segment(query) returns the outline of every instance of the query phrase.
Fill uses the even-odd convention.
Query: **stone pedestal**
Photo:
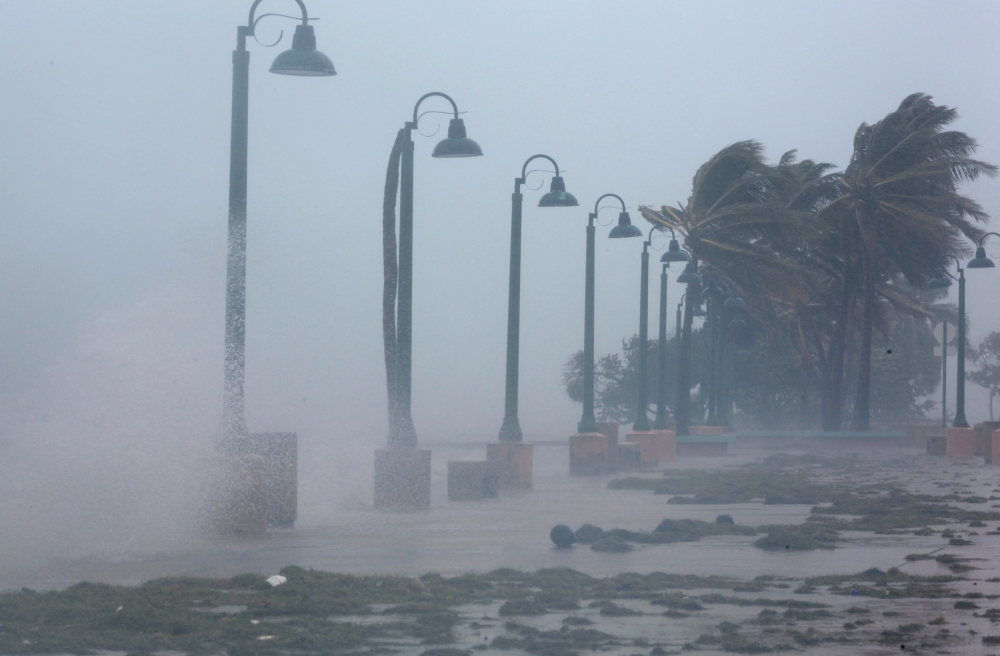
[[[265,466],[265,509],[267,528],[293,529],[297,516],[297,433],[250,433],[249,438],[249,448],[250,452],[263,458]]]
[[[501,441],[487,444],[487,461],[495,463],[499,467],[500,487],[523,488],[531,488],[533,476],[533,445],[522,442]]]
[[[990,455],[990,464],[996,465],[1000,465],[1000,430],[995,430],[991,435],[991,442],[989,451]]]
[[[598,428],[597,432],[607,436],[609,443],[608,449],[609,459],[609,471],[616,471],[618,467],[619,431],[619,424],[612,422],[598,422]]]
[[[646,431],[630,432],[626,434],[626,442],[638,444],[641,455],[641,462],[643,466],[653,465],[666,460],[672,460],[676,458],[676,447],[674,431],[658,430],[659,431]]]
[[[993,464],[993,452],[992,454],[993,434],[995,431],[1000,430],[1000,422],[991,421],[987,421],[977,425],[978,435],[981,440],[981,445],[982,449],[980,454],[979,447],[977,443],[977,455],[983,455],[986,464]]]
[[[642,458],[640,444],[625,442],[618,445],[617,462],[618,471],[635,471],[641,469],[642,465]]]
[[[448,499],[453,501],[489,499],[498,497],[499,478],[499,470],[496,463],[485,461],[453,461],[448,463],[447,481],[448,487]]]
[[[946,436],[946,446],[945,455],[949,458],[970,458],[974,457],[975,445],[975,431],[970,428],[948,428]]]
[[[675,431],[670,430],[654,430],[653,432],[661,436],[660,447],[660,462],[668,462],[676,460],[677,456],[677,448]]]
[[[210,519],[212,529],[217,533],[249,537],[263,536],[267,529],[266,502],[266,462],[263,457],[256,455],[230,455],[221,457],[218,462],[219,479],[215,487],[211,504]]]
[[[426,507],[430,505],[431,451],[408,446],[391,445],[375,451],[375,470],[374,507],[384,509],[408,509]]]
[[[569,437],[569,470],[571,475],[603,474],[614,471],[613,460],[617,460],[617,443],[612,451],[610,438],[604,433],[580,433]]]

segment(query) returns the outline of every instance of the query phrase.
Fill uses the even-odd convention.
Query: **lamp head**
[[[660,261],[664,263],[681,262],[690,262],[690,254],[680,248],[676,238],[672,238],[667,251],[661,256]]]
[[[550,188],[550,192],[546,193],[540,200],[538,206],[541,207],[574,207],[579,205],[577,199],[571,194],[566,191],[564,180],[561,176],[554,176],[551,181]]]
[[[995,266],[994,262],[986,256],[985,248],[983,246],[979,246],[976,251],[975,258],[970,261],[965,267],[969,269],[984,268],[994,268]]]
[[[692,317],[707,317],[707,311],[703,306],[701,302],[696,299],[695,303],[693,307]]]
[[[279,54],[274,61],[270,69],[272,73],[287,75],[306,76],[334,76],[336,72],[330,59],[324,54],[316,49],[316,40],[313,26],[298,24],[292,42],[292,48]]]
[[[609,238],[621,238],[642,237],[642,231],[631,223],[630,217],[627,211],[622,211],[619,216],[618,223],[609,233]]]
[[[725,301],[724,308],[729,309],[740,309],[744,308],[746,304],[744,300],[740,298],[735,288],[731,292],[731,297]]]
[[[929,282],[927,286],[928,290],[936,290],[947,289],[952,285],[952,281],[947,277],[942,269],[937,269],[934,277]]]
[[[467,137],[464,120],[460,118],[451,118],[449,126],[448,137],[437,144],[434,149],[431,157],[440,158],[456,158],[482,156],[483,152],[477,142]]]
[[[715,278],[711,278],[707,286],[702,293],[703,298],[719,298],[723,296],[725,292],[723,290],[718,284]]]
[[[700,284],[702,280],[700,275],[696,273],[690,261],[689,261],[683,272],[678,276],[677,281],[678,283],[687,284],[696,283]]]

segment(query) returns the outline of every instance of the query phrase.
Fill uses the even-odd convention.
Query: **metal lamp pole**
[[[555,174],[551,181],[550,190],[539,200],[539,207],[568,207],[579,206],[576,198],[565,190],[564,180],[559,174],[559,168],[555,160],[546,155],[538,154],[527,159],[522,168],[521,176],[516,178],[512,201],[508,317],[505,398],[505,414],[498,438],[501,441],[520,442],[523,436],[518,417],[519,365],[520,276],[521,268],[521,227],[523,196],[520,189],[528,174],[527,167],[530,162],[539,158],[548,160],[555,167]]]
[[[667,308],[667,284],[668,280],[667,271],[672,262],[690,262],[690,256],[686,251],[681,250],[673,230],[667,227],[671,232],[671,240],[667,252],[661,256],[660,261],[663,265],[660,277],[660,294],[658,348],[657,407],[653,427],[657,430],[666,430],[668,427],[666,419],[666,360]]]
[[[719,365],[720,339],[719,323],[721,314],[718,301],[724,295],[724,291],[719,286],[715,278],[712,278],[702,295],[708,301],[709,341],[709,388],[707,425],[714,426],[720,425],[718,416],[719,396],[719,379],[720,369]]]
[[[610,238],[642,237],[641,230],[632,225],[623,199],[616,194],[608,193],[599,197],[595,203],[594,210],[588,217],[586,252],[584,349],[583,374],[583,407],[581,420],[578,424],[578,433],[586,433],[597,432],[598,428],[594,411],[595,382],[594,377],[595,357],[594,334],[595,312],[595,231],[594,222],[598,216],[601,201],[606,198],[616,198],[622,207],[619,217],[619,224],[609,233]]]
[[[248,435],[244,410],[246,274],[248,135],[249,53],[246,49],[246,38],[254,36],[257,22],[271,13],[255,18],[256,9],[262,0],[255,0],[251,7],[247,25],[237,27],[237,47],[233,54],[233,71],[227,265],[224,380],[223,421],[223,447],[228,450],[237,451],[245,448]],[[282,52],[274,61],[269,72],[286,75],[311,76],[334,76],[336,72],[329,58],[317,50],[314,31],[302,0],[296,0],[301,12],[301,24],[297,25],[290,50]]]
[[[684,295],[684,315],[682,320],[678,311],[678,358],[676,380],[675,428],[677,435],[688,435],[690,431],[690,390],[691,356],[691,328],[693,323],[695,304],[695,298],[698,293],[702,280],[697,271],[697,262],[691,261],[677,279],[677,282],[687,285],[687,291]]]
[[[437,144],[431,156],[435,158],[458,158],[479,156],[483,154],[479,145],[467,137],[464,122],[459,116],[457,105],[451,97],[441,92],[432,92],[422,96],[414,106],[413,119],[404,124],[404,137],[401,151],[398,280],[398,316],[396,362],[396,401],[394,405],[397,415],[391,423],[388,442],[392,444],[412,446],[417,444],[417,437],[411,413],[412,369],[412,310],[414,145],[412,134],[422,116],[419,112],[420,105],[427,99],[433,97],[442,97],[451,104],[453,116],[449,125],[448,137]]]

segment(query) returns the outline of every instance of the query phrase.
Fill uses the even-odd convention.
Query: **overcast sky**
[[[413,415],[421,440],[494,440],[502,420],[511,190],[525,158],[539,152],[555,157],[580,208],[537,209],[542,190],[525,192],[522,293],[521,422],[528,439],[564,437],[575,431],[579,410],[560,385],[563,363],[582,346],[585,223],[598,195],[614,191],[634,208],[687,199],[694,170],[717,150],[737,140],[758,138],[774,161],[786,150],[844,167],[859,123],[879,120],[911,92],[924,92],[961,112],[955,127],[980,140],[979,158],[1000,164],[997,125],[1000,7],[996,2],[600,2],[411,2],[307,0],[319,45],[339,70],[335,78],[271,76],[270,61],[289,44],[293,21],[267,17],[257,30],[264,44],[286,32],[281,45],[268,49],[251,40],[246,406],[250,430],[300,430],[304,436],[369,449],[384,443],[386,424],[381,332],[381,203],[387,157],[395,135],[423,93],[440,90],[454,97],[484,158],[434,161],[429,154],[444,132],[416,139]],[[131,343],[155,349],[169,336],[171,356],[151,375],[186,376],[221,410],[221,394],[232,52],[238,25],[246,22],[250,1],[110,1],[0,0],[0,217],[0,392],[10,413],[38,388],[40,380],[99,341],[112,351]],[[639,240],[608,241],[602,226],[597,251],[597,353],[613,351],[638,328]],[[970,272],[968,289],[973,341],[1000,325],[995,299],[1000,273]],[[965,189],[992,213],[1000,213],[1000,181],[984,181]],[[969,420],[986,419],[985,397],[970,385]],[[298,13],[293,0],[266,0],[258,12]],[[675,308],[681,290],[671,282],[669,303]],[[421,129],[434,133],[438,120],[431,115]]]

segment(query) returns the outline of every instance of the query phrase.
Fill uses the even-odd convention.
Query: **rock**
[[[577,530],[575,534],[576,540],[581,543],[588,544],[594,543],[605,537],[605,532],[599,527],[589,524],[585,524]]]
[[[611,553],[620,553],[632,551],[633,549],[632,545],[625,541],[617,537],[605,537],[593,543],[591,549],[595,551]]]
[[[720,524],[724,524],[735,525],[735,522],[731,515],[726,514],[722,515],[716,516],[715,523]]]
[[[560,548],[569,548],[576,542],[577,538],[575,533],[569,526],[560,524],[553,527],[550,533],[550,538],[555,545]]]

